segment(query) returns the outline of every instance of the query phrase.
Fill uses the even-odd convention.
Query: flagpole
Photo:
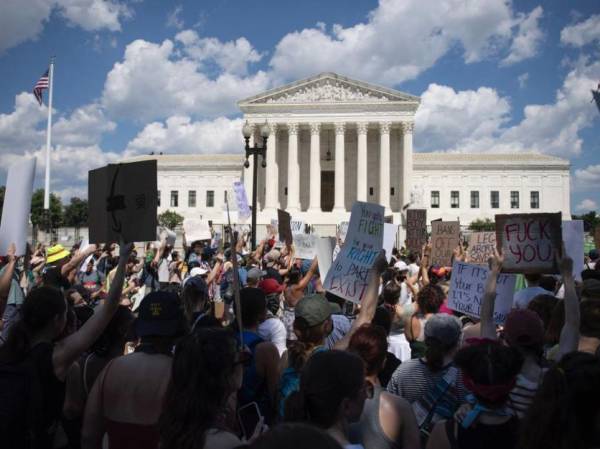
[[[53,86],[54,58],[51,57],[49,71],[49,89],[48,112],[47,128],[46,151],[45,183],[44,200],[44,209],[49,211],[50,205],[50,159],[51,139],[52,117]]]

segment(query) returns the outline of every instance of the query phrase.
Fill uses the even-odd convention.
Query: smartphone
[[[261,419],[261,415],[258,406],[256,402],[252,402],[245,405],[238,409],[238,419],[243,433],[243,437],[247,440],[254,434],[256,427]]]

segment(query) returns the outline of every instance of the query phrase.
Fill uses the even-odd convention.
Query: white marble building
[[[355,199],[383,204],[396,223],[402,223],[402,207],[410,203],[412,207],[425,207],[428,211],[428,219],[459,219],[465,225],[477,218],[493,218],[498,213],[535,212],[562,212],[565,217],[570,217],[570,162],[559,158],[535,154],[462,154],[413,152],[414,118],[420,99],[398,91],[353,80],[331,73],[325,73],[259,94],[238,103],[246,119],[255,129],[254,139],[260,139],[259,128],[266,121],[270,127],[265,168],[258,167],[258,223],[264,225],[276,216],[276,208],[285,208],[296,218],[314,225],[323,235],[334,232],[336,224],[348,219],[351,206]],[[135,159],[156,158],[158,163],[159,212],[169,209],[188,215],[201,216],[219,223],[223,220],[224,190],[231,191],[234,180],[243,179],[250,199],[252,190],[252,167],[243,169],[244,155],[184,155],[146,156]],[[244,141],[240,132],[240,149]]]

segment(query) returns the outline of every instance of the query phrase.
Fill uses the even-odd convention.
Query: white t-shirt
[[[411,291],[406,284],[406,282],[402,282],[400,286],[401,286],[401,291],[399,301],[399,305],[404,306],[412,301],[412,295]]]
[[[412,263],[408,265],[409,273],[409,274],[411,277],[417,275],[419,272],[420,268],[416,263]]]
[[[260,324],[258,328],[258,335],[265,340],[273,343],[277,348],[281,357],[286,350],[286,335],[287,337],[286,329],[283,323],[280,319],[274,317],[270,317]]]
[[[535,296],[543,294],[551,295],[553,293],[538,286],[529,287],[519,291],[514,294],[513,307],[520,309],[526,309],[531,301]]]

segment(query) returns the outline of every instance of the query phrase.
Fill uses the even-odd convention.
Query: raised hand
[[[498,252],[497,248],[494,248],[494,254],[489,260],[489,264],[490,270],[497,272],[500,272],[501,270],[504,259],[502,252]]]

